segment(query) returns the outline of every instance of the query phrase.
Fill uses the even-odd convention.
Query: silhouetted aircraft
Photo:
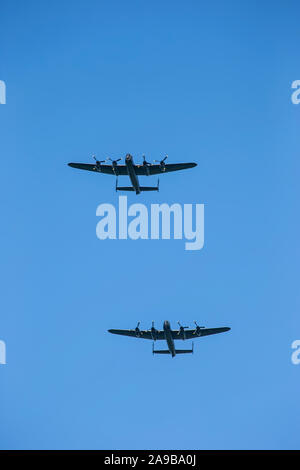
[[[212,328],[199,327],[195,321],[196,329],[188,329],[188,327],[181,326],[179,322],[179,330],[172,330],[169,321],[164,321],[163,330],[157,330],[154,326],[154,322],[152,322],[152,326],[150,330],[139,330],[140,321],[135,329],[127,330],[113,329],[107,330],[111,333],[119,335],[154,340],[152,341],[161,340],[166,340],[168,348],[167,350],[155,350],[153,345],[153,354],[170,354],[173,358],[177,354],[193,353],[193,345],[191,350],[183,349],[177,350],[175,347],[174,340],[185,340],[225,332],[230,330],[230,327]]]
[[[156,187],[140,186],[138,176],[144,175],[147,176],[176,171],[195,167],[197,163],[184,163],[166,164],[165,161],[167,156],[160,161],[159,164],[152,164],[147,162],[144,155],[143,158],[143,163],[139,165],[135,165],[133,161],[133,157],[128,153],[125,158],[125,165],[119,165],[118,162],[122,159],[112,160],[110,157],[109,159],[98,161],[94,155],[95,164],[75,163],[69,163],[68,165],[75,168],[117,176],[116,187],[116,191],[135,191],[137,195],[144,191],[159,191],[159,180]],[[128,175],[133,186],[118,187],[118,177],[123,175]],[[112,165],[106,165],[105,163],[110,160]]]

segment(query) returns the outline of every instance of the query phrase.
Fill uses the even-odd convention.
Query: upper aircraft
[[[127,154],[125,158],[125,165],[119,165],[118,162],[122,159],[113,160],[109,158],[99,161],[94,155],[95,164],[75,163],[69,163],[68,165],[74,168],[107,174],[116,176],[117,179],[116,184],[116,191],[135,191],[137,195],[144,191],[159,191],[159,180],[156,187],[140,186],[138,176],[145,175],[145,176],[158,175],[164,173],[182,170],[195,167],[197,163],[183,163],[167,164],[165,163],[167,156],[162,159],[158,164],[152,164],[147,162],[145,156],[143,156],[143,163],[135,166],[132,155]],[[123,175],[128,175],[133,186],[118,186],[118,177]],[[108,161],[111,161],[111,165],[104,164]]]
[[[229,331],[230,327],[210,328],[206,328],[202,326],[198,326],[196,322],[194,322],[196,327],[195,329],[187,329],[189,327],[181,326],[179,322],[179,330],[172,330],[169,321],[164,321],[163,330],[157,330],[154,326],[154,322],[152,322],[152,326],[150,330],[140,330],[139,327],[140,323],[139,321],[135,329],[128,330],[112,329],[108,330],[109,332],[114,334],[145,339],[149,339],[154,341],[159,340],[166,340],[168,349],[164,350],[155,350],[153,345],[153,354],[170,354],[173,358],[177,354],[193,353],[193,345],[191,349],[175,349],[174,340],[182,340],[191,339],[204,336],[216,334]]]

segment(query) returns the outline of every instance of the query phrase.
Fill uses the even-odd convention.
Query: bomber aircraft
[[[135,191],[137,195],[144,191],[159,191],[159,180],[156,187],[140,186],[138,176],[145,175],[145,176],[158,175],[164,173],[182,170],[195,167],[197,163],[184,163],[166,164],[165,162],[168,156],[166,156],[156,164],[147,162],[145,156],[143,156],[143,163],[135,165],[132,156],[128,153],[125,158],[125,165],[118,164],[121,158],[114,160],[108,158],[105,160],[97,160],[94,155],[95,164],[77,163],[67,163],[70,167],[101,173],[112,175],[116,175],[116,191]],[[128,175],[130,179],[132,186],[118,186],[118,177],[123,175]],[[105,164],[107,161],[111,161],[111,165]]]
[[[119,335],[153,340],[153,346],[152,350],[153,354],[170,354],[173,358],[177,354],[193,353],[193,344],[191,349],[175,349],[174,340],[180,340],[193,339],[199,337],[225,332],[230,330],[230,327],[210,328],[206,328],[202,326],[198,326],[196,322],[194,322],[196,327],[195,329],[187,329],[190,327],[182,326],[178,321],[179,330],[172,330],[169,321],[164,321],[163,330],[157,330],[154,326],[154,322],[152,322],[152,326],[150,330],[140,330],[139,326],[141,322],[138,322],[137,327],[134,329],[129,330],[113,329],[108,330],[108,332]],[[154,340],[166,340],[168,349],[164,350],[154,350]]]

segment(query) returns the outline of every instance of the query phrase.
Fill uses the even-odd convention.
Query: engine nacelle
[[[158,333],[155,327],[154,329],[152,326],[151,331],[151,335],[153,340],[156,341],[158,336]]]

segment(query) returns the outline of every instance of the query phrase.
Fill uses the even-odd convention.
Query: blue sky
[[[299,129],[300,107],[291,103],[291,83],[299,77],[299,5],[293,1],[264,2],[244,1],[187,2],[88,1],[8,2],[1,5],[0,34],[1,48],[0,77],[7,85],[7,105],[0,105],[2,171],[0,175],[1,209],[1,314],[0,337],[7,344],[7,364],[0,366],[0,447],[6,449],[129,449],[198,449],[299,448],[299,405],[300,366],[291,365],[291,343],[300,337],[299,310]],[[205,246],[200,252],[185,251],[183,241],[101,241],[96,238],[96,207],[101,203],[118,204],[114,178],[77,171],[66,166],[69,161],[91,162],[91,155],[119,157],[130,151],[138,162],[144,152],[150,161],[168,153],[170,162],[197,161],[197,169],[160,177],[160,193],[128,194],[128,203],[205,203]],[[194,356],[152,357],[150,342],[112,336],[105,331],[109,328],[134,328],[139,319],[143,328],[149,328],[153,319],[159,328],[167,318],[175,328],[177,320],[192,325],[194,318],[207,327],[232,326],[229,333],[196,340]],[[142,181],[147,184],[156,184],[156,178]]]

